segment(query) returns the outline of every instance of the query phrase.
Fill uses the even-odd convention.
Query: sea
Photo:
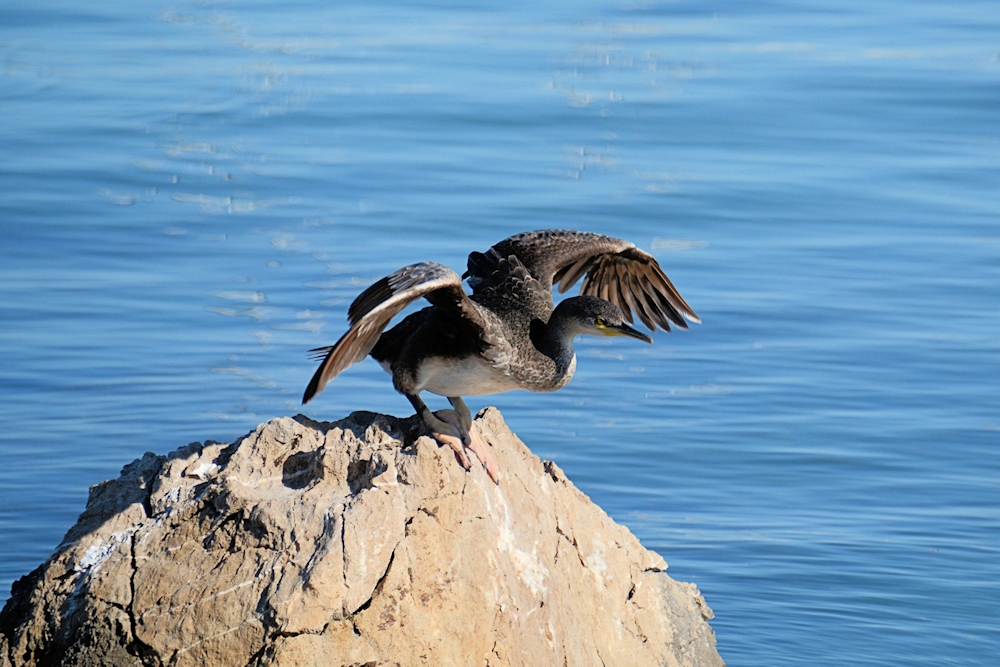
[[[413,410],[371,359],[348,369],[305,408],[300,397],[315,367],[305,352],[335,342],[346,329],[346,308],[365,286],[407,264],[432,259],[462,272],[467,256],[519,231],[550,228],[588,230],[628,239],[656,258],[704,323],[654,336],[653,346],[629,339],[578,338],[576,377],[552,395],[518,392],[467,399],[472,411],[494,404],[533,453],[556,462],[583,492],[667,560],[671,577],[696,584],[713,610],[719,653],[732,666],[996,665],[1000,654],[1000,7],[995,1],[847,0],[732,2],[636,0],[417,0],[404,2],[4,0],[0,8],[0,594],[49,556],[84,507],[89,489],[147,451],[165,453],[193,441],[233,442],[265,420],[297,413],[332,421],[359,409],[408,416]]]

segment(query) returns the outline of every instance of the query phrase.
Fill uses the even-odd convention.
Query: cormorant
[[[649,330],[670,330],[670,323],[687,329],[684,318],[700,324],[700,320],[661,269],[655,258],[630,242],[598,234],[563,230],[519,233],[496,244],[485,253],[471,252],[463,277],[438,263],[423,262],[407,266],[380,280],[362,292],[348,309],[349,329],[336,344],[310,351],[323,360],[305,391],[302,403],[307,403],[343,370],[371,354],[392,377],[395,389],[407,397],[436,441],[450,446],[465,469],[471,468],[465,449],[473,451],[495,483],[500,473],[489,449],[472,428],[472,416],[461,396],[492,394],[513,390],[554,391],[568,384],[577,366],[573,343],[577,335],[629,336],[651,344],[651,337],[629,326],[635,314]],[[447,397],[454,409],[432,413],[418,395],[424,390]],[[384,330],[394,316],[421,296],[432,304],[407,317],[389,331]],[[551,288],[557,284],[561,294],[584,276],[581,294],[554,305]],[[473,294],[467,294],[461,284],[466,277]]]

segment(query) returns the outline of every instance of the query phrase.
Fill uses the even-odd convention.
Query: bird
[[[670,331],[671,323],[682,329],[702,321],[670,281],[654,257],[628,241],[595,233],[566,230],[539,230],[512,235],[483,252],[471,252],[463,275],[430,260],[412,264],[380,279],[362,292],[348,308],[349,329],[335,344],[309,350],[314,359],[322,360],[303,394],[303,405],[315,398],[341,371],[371,355],[392,377],[394,388],[409,400],[426,429],[439,444],[449,446],[464,469],[472,469],[467,451],[473,452],[493,482],[499,485],[500,473],[492,453],[473,428],[472,414],[462,397],[494,394],[520,389],[538,392],[556,391],[568,384],[576,369],[574,342],[577,335],[624,336],[652,343],[652,337],[630,326],[635,316],[651,331]],[[454,409],[431,412],[419,395],[424,391],[446,397]],[[386,330],[393,317],[421,297],[431,304]],[[563,293],[583,277],[580,295],[554,303],[553,288]],[[466,279],[472,294],[462,287]]]

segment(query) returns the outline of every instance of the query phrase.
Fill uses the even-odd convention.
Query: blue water
[[[89,488],[147,450],[163,453],[192,440],[232,441],[265,419],[300,412],[299,397],[314,368],[303,352],[338,339],[347,305],[365,285],[407,263],[430,259],[461,269],[466,255],[520,230],[567,227],[623,236],[654,253],[705,324],[656,337],[654,346],[623,340],[581,339],[577,377],[553,395],[518,393],[469,399],[473,410],[492,403],[538,455],[556,460],[587,494],[668,560],[673,577],[697,583],[714,610],[719,652],[730,665],[992,665],[1000,651],[1000,16],[995,2],[833,1],[808,3],[584,2],[344,4],[313,2],[8,2],[0,13],[0,590],[42,562],[82,510]],[[409,414],[410,409],[370,360],[345,372],[304,413],[332,420],[358,409]]]

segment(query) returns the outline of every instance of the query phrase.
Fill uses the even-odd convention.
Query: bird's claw
[[[466,432],[470,435],[470,441],[467,447],[477,456],[490,478],[495,484],[499,484],[500,480],[499,468],[487,444],[478,432],[474,425],[470,425],[470,429]]]
[[[467,455],[465,450],[472,451],[485,469],[489,477],[494,483],[499,484],[499,468],[488,447],[471,422],[466,426],[461,414],[454,410],[440,410],[434,414],[446,428],[428,429],[435,440],[452,448],[460,464],[468,471],[471,467],[471,462]],[[441,432],[446,430],[450,432],[445,433]]]

